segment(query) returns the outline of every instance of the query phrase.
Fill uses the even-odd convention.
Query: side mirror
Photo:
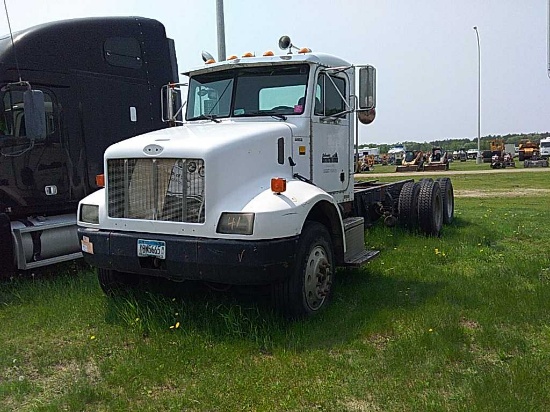
[[[42,140],[46,139],[46,129],[45,106],[43,91],[38,90],[26,90],[23,95],[25,122],[26,137],[32,140]]]
[[[359,110],[368,110],[376,108],[376,69],[371,66],[364,66],[359,69]]]
[[[170,84],[162,86],[161,91],[161,104],[162,120],[163,122],[178,123],[182,123],[182,112],[186,102],[182,98],[182,88],[188,85],[185,83],[170,83]]]

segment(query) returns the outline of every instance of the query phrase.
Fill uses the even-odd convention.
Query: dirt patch
[[[550,195],[550,189],[545,189],[523,188],[524,189],[504,190],[454,190],[454,197],[471,198],[503,197],[504,197],[541,196],[545,196]]]

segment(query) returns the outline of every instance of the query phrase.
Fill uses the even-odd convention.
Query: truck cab
[[[98,17],[51,22],[16,32],[11,36],[0,37],[0,252],[6,261],[0,266],[0,275],[9,276],[18,270],[26,270],[81,257],[80,245],[76,231],[76,211],[79,200],[98,189],[95,176],[103,172],[103,153],[108,146],[119,140],[168,126],[161,119],[159,92],[165,83],[179,81],[173,41],[166,37],[164,26],[159,21],[138,17]],[[26,126],[24,93],[25,83],[43,95],[46,133],[37,137],[29,136]]]

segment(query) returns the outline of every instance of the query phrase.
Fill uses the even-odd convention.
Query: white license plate
[[[137,253],[138,257],[155,257],[161,259],[165,259],[166,250],[166,246],[164,241],[138,239],[137,244]]]

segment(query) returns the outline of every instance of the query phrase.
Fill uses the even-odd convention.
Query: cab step
[[[344,257],[344,265],[347,267],[358,267],[364,264],[378,255],[381,252],[374,250],[365,250],[364,233],[364,217],[352,217],[344,220],[344,225],[346,244],[346,251]]]

